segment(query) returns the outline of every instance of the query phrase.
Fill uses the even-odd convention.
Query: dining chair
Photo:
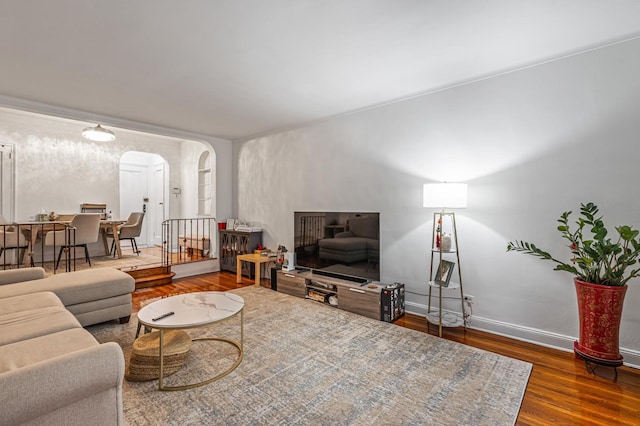
[[[54,246],[61,244],[55,267],[57,270],[64,248],[70,249],[73,247],[83,247],[85,251],[85,258],[91,267],[91,262],[88,249],[87,244],[97,242],[99,235],[101,214],[97,213],[82,213],[74,216],[70,223],[69,227],[75,229],[75,239],[72,233],[65,237],[66,230],[48,232],[45,237],[45,246]]]
[[[144,217],[144,212],[132,212],[129,216],[126,223],[123,224],[118,227],[118,234],[117,238],[120,240],[130,240],[133,252],[140,255],[135,238],[140,237],[142,230],[142,225]],[[114,238],[109,252],[115,256],[115,238],[112,233],[108,233],[106,237]]]
[[[28,247],[28,242],[24,235],[15,228],[17,227],[11,225],[4,217],[0,215],[0,255],[1,257],[5,250],[19,250],[19,263],[22,263],[24,257],[25,251]]]

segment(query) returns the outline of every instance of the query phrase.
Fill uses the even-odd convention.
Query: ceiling
[[[0,4],[0,95],[6,104],[18,100],[87,112],[101,118],[110,117],[234,140],[249,138],[482,78],[640,35],[640,3],[636,0],[388,0],[113,0],[4,0]]]

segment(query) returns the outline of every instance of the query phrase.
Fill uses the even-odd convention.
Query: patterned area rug
[[[291,424],[390,425],[410,424],[449,425],[511,425],[515,423],[531,369],[531,364],[477,349],[384,322],[373,320],[309,300],[294,297],[263,288],[247,287],[232,291],[244,298],[244,359],[235,371],[220,380],[199,388],[174,392],[159,392],[157,381],[124,383],[123,392],[125,418],[128,425],[189,425],[212,424],[239,425],[287,425]],[[181,370],[165,379],[165,385],[179,385],[203,380],[227,369],[237,357],[239,351],[227,343],[201,341],[194,343],[185,365]],[[100,342],[115,341],[123,348],[127,363],[138,320],[133,316],[129,324],[106,323],[88,328]],[[240,340],[240,316],[210,327],[187,330],[191,336],[214,335]]]
[[[91,266],[86,262],[84,258],[77,258],[75,264],[75,271],[93,268],[108,267],[121,268],[142,267],[161,264],[162,260],[159,256],[143,253],[139,255],[127,253],[123,253],[122,259],[115,258],[111,256],[95,256],[91,257]],[[47,276],[52,275],[54,271],[55,262],[49,261],[43,263],[38,263],[35,265],[44,267]],[[66,268],[63,260],[55,273],[64,273]]]

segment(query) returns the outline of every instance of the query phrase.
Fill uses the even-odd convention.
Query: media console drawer
[[[381,320],[380,293],[380,286],[375,286],[375,288],[369,288],[366,286],[358,286],[338,285],[338,308],[377,320]]]
[[[306,282],[305,278],[301,277],[278,270],[277,275],[277,291],[295,296],[304,298],[306,295]]]
[[[276,274],[277,291],[303,298],[308,297],[314,300],[329,304],[343,310],[378,320],[382,320],[381,305],[381,292],[384,286],[379,283],[368,283],[364,285],[354,281],[324,274],[315,274],[309,271],[300,271],[285,272],[279,269]]]

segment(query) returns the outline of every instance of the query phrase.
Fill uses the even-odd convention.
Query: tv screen
[[[380,259],[379,237],[380,233],[379,220],[379,213],[363,212],[294,212],[295,224],[295,243],[296,263],[298,267],[303,267],[323,272],[361,278],[371,281],[380,281],[379,267]]]

